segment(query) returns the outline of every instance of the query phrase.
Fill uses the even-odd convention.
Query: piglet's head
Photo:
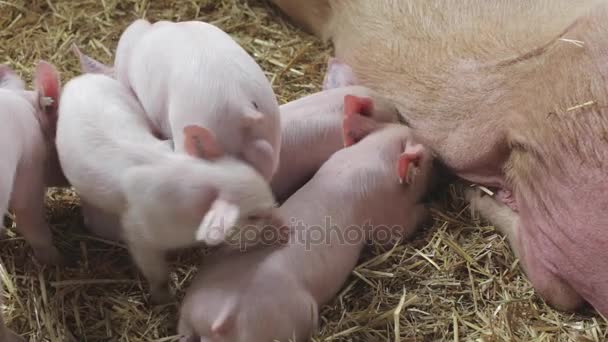
[[[275,199],[267,181],[252,168],[241,162],[234,164],[228,165],[226,170],[225,185],[220,185],[215,198],[204,216],[195,236],[196,240],[203,242],[210,246],[214,246],[224,243],[241,249],[267,242],[270,244],[285,240],[285,225],[278,212]],[[185,145],[185,151],[192,156],[213,162],[224,155],[222,150],[214,136],[209,130],[192,124],[184,129]]]
[[[370,117],[373,110],[373,101],[369,98],[350,95],[346,95],[344,99],[343,139],[345,148],[353,145],[364,138],[371,133],[379,129],[382,125]]]
[[[344,102],[343,137],[345,148],[357,143],[373,132],[385,128],[391,127],[392,134],[398,135],[401,142],[402,149],[397,162],[396,170],[396,174],[400,183],[407,185],[412,184],[417,174],[419,174],[421,167],[426,165],[432,162],[430,153],[427,148],[420,144],[415,142],[413,135],[409,128],[401,125],[381,123],[371,118],[373,111],[373,104],[372,99],[350,95],[346,95]]]

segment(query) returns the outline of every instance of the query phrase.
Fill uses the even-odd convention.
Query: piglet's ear
[[[114,73],[113,68],[104,64],[85,54],[81,52],[81,51],[75,43],[71,45],[73,53],[77,56],[80,62],[81,70],[84,73],[88,73],[103,74],[112,77]]]
[[[415,177],[418,171],[419,166],[422,160],[424,152],[424,147],[419,144],[412,144],[408,142],[405,147],[403,152],[400,156],[398,160],[397,167],[397,171],[400,183],[409,185],[413,183]]]
[[[17,90],[23,90],[25,87],[25,85],[21,78],[8,66],[0,63],[0,88],[10,89]]]
[[[35,88],[38,95],[38,101],[43,113],[45,116],[52,134],[54,135],[57,119],[57,114],[59,102],[60,90],[60,82],[59,73],[53,65],[43,60],[39,61],[35,71],[34,80]]]
[[[212,204],[210,208],[205,215],[196,233],[196,240],[203,242],[210,246],[216,246],[225,241],[229,237],[228,235],[232,229],[237,223],[240,216],[240,210],[237,205],[221,199],[216,199]]]
[[[184,135],[184,149],[186,153],[193,157],[210,160],[217,159],[223,155],[223,150],[219,145],[214,135],[207,129],[203,127],[195,125],[190,125],[185,127],[183,131]]]
[[[347,116],[358,113],[359,114],[367,117],[371,117],[374,107],[372,99],[367,97],[363,97],[352,95],[345,95],[344,100],[344,112],[345,116]]]
[[[367,116],[370,112],[372,108],[372,103],[371,99],[349,95],[345,96],[344,110],[345,116],[343,120],[343,134],[344,146],[348,147],[356,143],[361,140],[372,132],[379,128],[379,123]]]

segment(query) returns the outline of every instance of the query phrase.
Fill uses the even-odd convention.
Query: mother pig
[[[563,0],[511,1],[464,0],[456,2],[437,0],[272,0],[297,22],[323,38],[333,40],[337,58],[351,66],[358,81],[394,101],[404,119],[458,176],[463,179],[497,189],[494,197],[469,192],[473,206],[505,233],[537,292],[553,305],[566,310],[576,309],[586,300],[602,314],[608,315],[608,141],[608,2],[595,0]]]

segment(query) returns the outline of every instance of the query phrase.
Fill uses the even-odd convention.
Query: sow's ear
[[[343,133],[344,146],[348,147],[356,143],[380,127],[379,123],[369,117],[373,109],[373,103],[370,98],[360,97],[352,95],[346,95],[344,99],[344,106]]]
[[[214,135],[207,129],[203,127],[195,125],[189,125],[184,128],[184,149],[188,155],[197,158],[212,160],[220,157],[223,155],[223,151]]]

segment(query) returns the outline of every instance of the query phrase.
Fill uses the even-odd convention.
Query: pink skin
[[[281,141],[279,106],[270,84],[264,73],[250,55],[227,34],[214,26],[203,22],[185,22],[175,23],[164,21],[153,24],[141,19],[131,24],[122,35],[118,44],[114,67],[115,76],[136,95],[155,128],[163,138],[174,139],[176,152],[183,152],[184,140],[183,129],[190,124],[208,128],[217,138],[221,147],[227,153],[249,163],[267,179],[271,179],[278,166]]]
[[[607,242],[608,206],[608,140],[606,112],[608,68],[606,62],[608,4],[602,1],[588,0],[574,2],[565,0],[539,1],[524,8],[513,2],[462,1],[446,6],[440,1],[393,1],[373,2],[362,0],[315,0],[305,4],[296,0],[273,0],[297,21],[323,37],[332,37],[337,58],[350,66],[359,83],[391,99],[425,144],[434,150],[451,170],[463,179],[492,188],[496,193],[495,197],[483,196],[476,190],[467,191],[473,206],[507,236],[526,273],[539,294],[551,304],[565,310],[576,310],[586,301],[604,315],[608,315],[608,251],[605,247]]]
[[[342,123],[344,108],[344,98],[347,94],[374,98],[375,108],[371,108],[365,113],[379,122],[396,122],[398,114],[394,108],[385,101],[379,98],[367,88],[355,86],[324,91],[299,99],[281,106],[282,142],[279,167],[271,182],[271,186],[275,195],[280,202],[286,199],[307,182],[328,158],[335,152],[344,147],[342,136]]]
[[[358,86],[349,86],[356,82],[350,68],[331,58],[328,63],[328,76],[331,81],[332,88],[337,88],[311,95],[281,106],[281,130],[282,140],[279,159],[280,163],[271,183],[273,191],[280,202],[286,199],[305,183],[333,153],[343,147],[341,134],[342,128],[343,97],[348,94],[375,98],[376,108],[368,114],[381,122],[387,122],[396,121],[398,113],[394,107],[368,89]],[[113,68],[109,67],[82,53],[75,45],[73,49],[80,60],[82,71],[86,73],[100,73],[110,75],[114,72]],[[84,215],[92,225],[96,220],[106,221],[103,215],[97,215],[95,220],[89,216],[96,214],[84,209]],[[115,236],[106,236],[110,238]]]
[[[80,50],[76,44],[72,44],[72,49],[73,53],[78,57],[80,64],[82,73],[90,73],[103,74],[114,78],[114,68],[104,64],[89,56],[85,54]]]
[[[292,230],[289,243],[281,248],[260,249],[250,253],[215,257],[214,261],[203,266],[188,291],[182,305],[178,332],[188,341],[222,342],[233,341],[263,342],[272,340],[285,341],[293,337],[297,341],[303,341],[316,331],[318,323],[318,309],[333,298],[343,285],[355,266],[366,241],[365,236],[345,242],[338,241],[348,227],[363,234],[380,225],[399,226],[400,237],[408,239],[427,215],[427,210],[419,201],[427,191],[432,173],[432,157],[428,150],[413,141],[411,131],[405,126],[393,124],[381,124],[356,114],[345,119],[346,136],[355,136],[360,142],[334,153],[313,178],[281,206],[280,213],[284,221],[290,223]],[[398,165],[404,158],[418,163],[416,176],[409,185],[400,184],[399,179],[405,176],[398,173]],[[331,218],[331,239],[328,244],[307,240],[311,227],[326,227],[326,218]],[[402,205],[389,207],[384,204],[388,201]]]
[[[65,185],[65,180],[61,175],[61,169],[58,164],[54,145],[55,125],[57,118],[57,106],[60,88],[58,73],[52,65],[42,61],[38,64],[35,74],[36,91],[27,91],[22,88],[23,82],[6,66],[0,66],[0,84],[9,86],[5,88],[0,88],[0,115],[3,115],[0,137],[3,141],[0,145],[6,148],[0,168],[0,211],[5,214],[10,206],[16,215],[18,230],[32,247],[37,258],[44,263],[58,263],[62,260],[59,253],[52,243],[51,231],[45,219],[44,197],[47,186]]]
[[[360,84],[350,66],[333,57],[329,57],[328,62],[327,71],[323,83],[323,90],[333,89],[343,87],[358,85]]]
[[[0,138],[0,145],[5,148],[0,165],[0,213],[5,214],[10,206],[16,215],[17,228],[32,248],[37,259],[46,264],[62,264],[62,258],[58,250],[53,246],[51,231],[45,217],[44,197],[47,185],[65,185],[65,180],[62,175],[57,159],[53,140],[55,133],[55,122],[57,118],[57,106],[60,88],[58,73],[52,65],[44,61],[40,61],[35,72],[35,91],[25,91],[23,82],[8,66],[0,65]],[[21,341],[22,339],[5,327],[0,315],[0,335],[3,341]]]
[[[168,267],[164,259],[165,251],[203,244],[220,245],[240,227],[262,227],[267,223],[276,224],[274,197],[266,180],[248,164],[225,154],[209,130],[193,125],[184,128],[185,143],[183,154],[174,153],[168,145],[153,135],[140,105],[124,86],[114,79],[100,74],[86,74],[73,79],[64,86],[57,130],[57,147],[65,175],[83,200],[87,223],[104,236],[119,236],[126,241],[135,262],[149,282],[153,301],[159,303],[168,301],[171,297],[168,287]]]

